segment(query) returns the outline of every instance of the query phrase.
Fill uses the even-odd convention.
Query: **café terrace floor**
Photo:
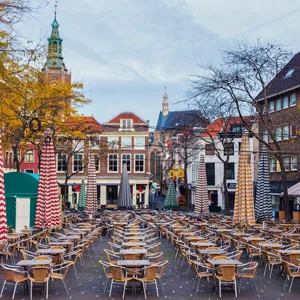
[[[122,299],[122,286],[114,285],[111,298],[108,297],[108,289],[104,295],[103,290],[105,279],[102,269],[98,262],[100,259],[107,260],[102,249],[109,248],[107,241],[112,240],[103,236],[103,240],[98,239],[95,244],[95,249],[91,249],[91,259],[86,252],[84,257],[85,265],[83,270],[78,261],[77,268],[79,279],[76,279],[73,268],[70,268],[66,282],[70,296],[67,296],[62,283],[60,281],[50,282],[49,289],[49,299],[99,299]],[[164,259],[170,260],[165,269],[165,275],[163,279],[165,292],[163,295],[159,285],[160,299],[206,299],[210,300],[215,299],[219,299],[217,292],[212,289],[212,281],[208,282],[204,280],[201,281],[201,290],[196,294],[192,288],[195,276],[191,268],[188,278],[186,274],[187,263],[184,263],[183,267],[177,266],[177,262],[174,259],[174,252],[169,248],[168,239],[161,239],[162,244],[160,249],[164,252]],[[280,277],[278,268],[274,268],[273,274],[271,279],[263,276],[263,269],[261,262],[256,277],[256,281],[259,291],[258,295],[252,285],[250,286],[246,280],[240,294],[238,294],[238,298],[243,299],[300,299],[300,279],[295,279],[291,294],[283,290],[284,278]],[[136,294],[133,294],[131,288],[127,289],[125,299],[145,299],[141,289],[140,290],[137,285]],[[28,291],[23,292],[22,286],[19,286],[16,293],[15,299],[29,299]],[[234,294],[231,288],[226,289],[222,288],[222,299],[235,299]],[[13,290],[13,286],[9,284],[5,289],[2,299],[11,299]],[[44,299],[42,288],[34,288],[33,293],[33,299]],[[154,285],[149,285],[147,299],[157,299]],[[245,262],[249,262],[244,253],[241,260]],[[3,277],[0,274],[0,286],[2,289]]]

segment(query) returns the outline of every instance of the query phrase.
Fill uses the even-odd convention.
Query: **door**
[[[25,228],[24,227],[25,225],[29,227],[30,227],[30,198],[16,198],[16,230],[18,231]]]

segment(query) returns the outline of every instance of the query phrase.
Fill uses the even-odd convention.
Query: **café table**
[[[49,248],[51,249],[40,249],[36,251],[36,253],[41,254],[55,255],[62,254],[65,252],[65,249],[53,249]]]
[[[143,236],[138,236],[140,235],[136,236],[124,236],[123,239],[126,240],[145,240],[145,237]]]
[[[245,237],[244,240],[249,241],[263,241],[266,239],[264,238],[251,236],[249,237]]]
[[[69,252],[70,252],[73,245],[73,243],[71,242],[66,242],[62,241],[60,242],[51,242],[47,245],[54,246],[61,246],[66,248],[68,253]]]
[[[123,242],[122,245],[122,247],[132,247],[139,246],[143,247],[146,246],[146,243],[142,242]]]
[[[207,262],[215,266],[220,265],[242,265],[242,262],[238,260],[230,260],[232,259],[224,260],[220,260],[208,259]]]
[[[135,254],[143,254],[147,255],[147,249],[121,249],[119,253],[122,255]]]
[[[52,261],[50,260],[21,260],[15,265],[20,266],[25,268],[30,267],[39,266],[43,266],[50,265]]]
[[[215,243],[207,242],[203,242],[199,241],[201,242],[193,242],[189,243],[193,246],[198,247],[206,247],[215,246]]]
[[[118,260],[117,263],[118,266],[133,267],[145,266],[149,266],[150,265],[150,261],[148,260]]]

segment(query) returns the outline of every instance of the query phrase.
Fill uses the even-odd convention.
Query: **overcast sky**
[[[254,44],[258,39],[286,45],[294,52],[298,52],[300,48],[300,0],[138,0],[59,0],[57,18],[60,25],[60,34],[63,39],[63,52],[65,63],[72,72],[72,80],[83,82],[86,94],[93,102],[79,111],[86,115],[93,115],[101,123],[107,122],[122,111],[133,111],[145,120],[150,120],[150,126],[155,127],[161,106],[165,84],[169,96],[170,110],[187,110],[187,105],[175,104],[184,99],[188,86],[188,78],[199,70],[198,65],[217,64],[220,57],[220,50],[234,46],[237,43],[246,41]],[[54,12],[54,1],[49,1],[48,5],[32,16],[27,18],[19,26],[22,33],[32,41],[45,40],[50,35]]]

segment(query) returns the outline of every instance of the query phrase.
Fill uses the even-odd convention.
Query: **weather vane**
[[[58,0],[55,0],[55,16],[57,12],[58,3]]]

